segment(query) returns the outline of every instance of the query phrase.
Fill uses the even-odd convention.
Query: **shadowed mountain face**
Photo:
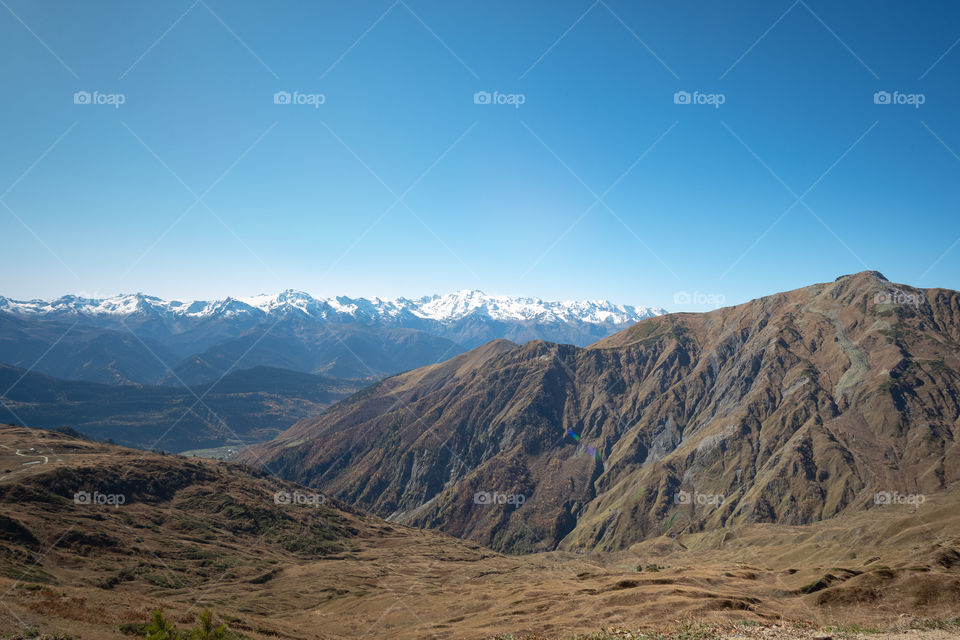
[[[462,352],[463,348],[449,340],[411,329],[377,328],[346,324],[330,325],[291,319],[274,325],[263,325],[209,348],[203,352],[187,358],[174,368],[175,376],[169,378],[193,384],[216,379],[241,361],[245,367],[268,366],[343,378],[375,378],[442,360]]]
[[[245,455],[289,477],[398,521],[434,527],[508,551],[560,548],[622,549],[652,536],[763,522],[804,524],[859,510],[884,508],[883,501],[949,490],[960,478],[960,452],[954,447],[960,412],[960,292],[895,285],[876,272],[866,272],[712,312],[651,317],[586,349],[535,341],[521,347],[499,340],[440,364],[395,376],[357,394],[317,418],[301,421],[270,443],[256,447]]]
[[[33,427],[50,428],[69,426],[95,439],[109,438],[122,445],[178,451],[225,446],[237,447],[269,439],[301,418],[317,414],[331,404],[362,388],[362,381],[340,380],[268,367],[256,367],[227,374],[215,384],[207,383],[190,387],[111,385],[89,382],[62,380],[0,364],[0,388],[6,390],[0,410],[1,419],[21,421]]]
[[[462,347],[447,339],[414,329],[319,323],[291,317],[247,328],[234,320],[212,319],[184,334],[174,335],[155,318],[127,318],[125,327],[112,320],[108,326],[96,326],[90,318],[78,317],[69,320],[26,318],[0,312],[0,362],[60,378],[112,384],[146,384],[191,385],[215,380],[229,371],[260,366],[345,378],[369,378],[381,376],[439,361],[463,351]],[[202,345],[202,350],[195,353],[189,349]]]
[[[145,336],[142,342],[130,332],[96,327],[72,320],[24,318],[0,312],[0,362],[55,377],[67,379],[116,384],[145,383],[158,383],[166,377],[167,371],[164,362],[177,362],[179,357],[157,341]]]

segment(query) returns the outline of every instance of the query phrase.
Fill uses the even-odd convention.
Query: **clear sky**
[[[960,6],[955,2],[772,0],[741,2],[375,0],[250,2],[238,0],[98,1],[4,0],[0,2],[0,275],[0,295],[17,298],[141,291],[170,298],[239,296],[296,287],[316,295],[415,296],[474,287],[495,294],[601,299],[679,309],[674,296],[683,291],[732,303],[870,268],[907,284],[960,288]],[[281,90],[302,104],[275,104]]]

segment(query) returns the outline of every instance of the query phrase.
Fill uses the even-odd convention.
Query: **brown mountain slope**
[[[824,625],[911,626],[937,626],[955,630],[960,583],[960,516],[956,496],[934,496],[921,510],[908,506],[848,516],[806,527],[737,526],[714,532],[651,539],[623,552],[582,555],[563,551],[517,556],[501,555],[437,532],[390,524],[329,501],[321,505],[275,502],[275,494],[308,491],[236,464],[149,453],[74,439],[62,434],[0,425],[0,637],[38,638],[113,640],[140,638],[151,611],[160,606],[181,631],[191,626],[200,608],[210,607],[231,632],[224,640],[332,640],[364,638],[489,640],[497,634],[567,639],[605,627],[650,631],[644,638],[718,638],[706,628],[690,632],[689,622],[716,624],[724,637],[763,630],[753,637],[809,638]],[[910,635],[903,638],[938,640],[944,635]],[[91,492],[92,500],[73,499],[80,492]],[[642,637],[636,634],[590,638]]]
[[[399,375],[344,402],[316,419],[299,422],[275,440],[246,453],[281,474],[398,521],[433,527],[507,551],[565,548],[621,549],[651,536],[754,523],[805,524],[852,511],[883,508],[883,499],[949,491],[960,478],[960,451],[954,446],[960,412],[960,293],[895,285],[876,272],[866,272],[704,314],[675,314],[649,319],[586,349],[535,341],[521,347],[493,343],[452,362]]]

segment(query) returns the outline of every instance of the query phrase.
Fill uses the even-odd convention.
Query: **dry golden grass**
[[[119,625],[147,620],[152,610],[161,606],[181,630],[190,626],[200,608],[211,607],[232,630],[252,640],[293,639],[488,639],[498,635],[519,638],[655,638],[664,633],[678,640],[719,637],[806,638],[825,633],[837,637],[900,627],[904,637],[935,640],[955,632],[952,627],[915,634],[903,627],[932,625],[960,614],[959,510],[956,496],[935,496],[919,510],[878,510],[804,527],[752,525],[690,535],[649,539],[622,552],[586,554],[561,551],[511,557],[435,532],[392,524],[342,508],[274,505],[273,491],[295,488],[237,465],[134,452],[21,429],[0,428],[0,471],[30,461],[12,452],[34,446],[49,462],[21,467],[0,481],[0,595],[0,631],[13,632],[28,627],[90,640],[124,638]],[[65,497],[75,480],[111,479],[141,491],[120,508],[77,504]],[[9,523],[19,523],[32,540]]]

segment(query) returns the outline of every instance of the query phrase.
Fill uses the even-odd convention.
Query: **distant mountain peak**
[[[171,318],[192,318],[197,319],[244,316],[264,320],[269,317],[292,314],[321,320],[363,322],[392,322],[404,317],[443,323],[455,322],[470,316],[497,321],[546,323],[579,323],[603,325],[618,325],[632,323],[648,317],[665,313],[664,309],[640,306],[620,305],[604,300],[586,300],[546,301],[538,297],[517,297],[489,295],[478,289],[464,289],[449,294],[425,296],[415,299],[351,298],[347,296],[316,298],[305,292],[293,289],[287,289],[275,294],[263,294],[247,297],[228,297],[219,300],[169,301],[140,292],[95,299],[68,295],[52,300],[19,301],[0,297],[0,311],[25,316],[52,316],[120,317],[148,313]]]

